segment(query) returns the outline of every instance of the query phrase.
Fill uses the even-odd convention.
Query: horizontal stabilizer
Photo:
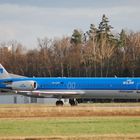
[[[0,64],[0,79],[14,78],[27,78],[24,76],[18,75],[10,73],[7,72],[4,67]]]
[[[27,77],[19,75],[9,73],[10,77],[13,78],[27,78]]]

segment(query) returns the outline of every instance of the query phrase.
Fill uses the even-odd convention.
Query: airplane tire
[[[78,104],[77,100],[75,99],[69,99],[69,102],[71,106],[77,106]]]
[[[59,100],[57,101],[56,102],[56,106],[63,106],[64,102],[63,104],[63,101]]]

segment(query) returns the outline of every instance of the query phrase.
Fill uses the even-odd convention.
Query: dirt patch
[[[79,107],[62,107],[42,106],[44,107],[37,106],[33,107],[27,106],[23,107],[16,106],[12,107],[1,107],[0,110],[0,118],[17,118],[34,117],[82,117],[99,116],[140,116],[140,107]]]

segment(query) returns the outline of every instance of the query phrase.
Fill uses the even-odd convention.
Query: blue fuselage
[[[136,90],[140,89],[140,78],[18,78],[10,79],[10,78],[8,79],[0,80],[0,87],[3,88],[5,87],[5,84],[1,84],[4,82],[25,81],[32,80],[37,82],[37,89],[40,90],[55,90],[53,89],[62,90],[69,90],[67,89],[76,90]]]
[[[2,83],[20,81],[27,81],[32,80],[36,82],[37,83],[37,87],[36,90],[43,91],[76,91],[74,92],[78,91],[80,94],[80,91],[83,91],[83,95],[79,94],[78,98],[87,97],[110,97],[121,97],[140,98],[140,92],[139,94],[140,88],[140,78],[18,78],[10,79],[11,78],[8,79],[0,80],[0,88],[6,88],[6,85]]]

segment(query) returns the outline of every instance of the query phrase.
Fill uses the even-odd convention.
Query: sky
[[[28,48],[32,48],[37,47],[37,38],[61,38],[64,36],[70,36],[75,28],[85,32],[89,30],[90,24],[95,24],[97,27],[104,13],[109,19],[110,23],[114,28],[113,30],[119,33],[122,28],[127,30],[139,32],[140,30],[140,0],[0,0],[0,42],[6,41],[16,40]]]

